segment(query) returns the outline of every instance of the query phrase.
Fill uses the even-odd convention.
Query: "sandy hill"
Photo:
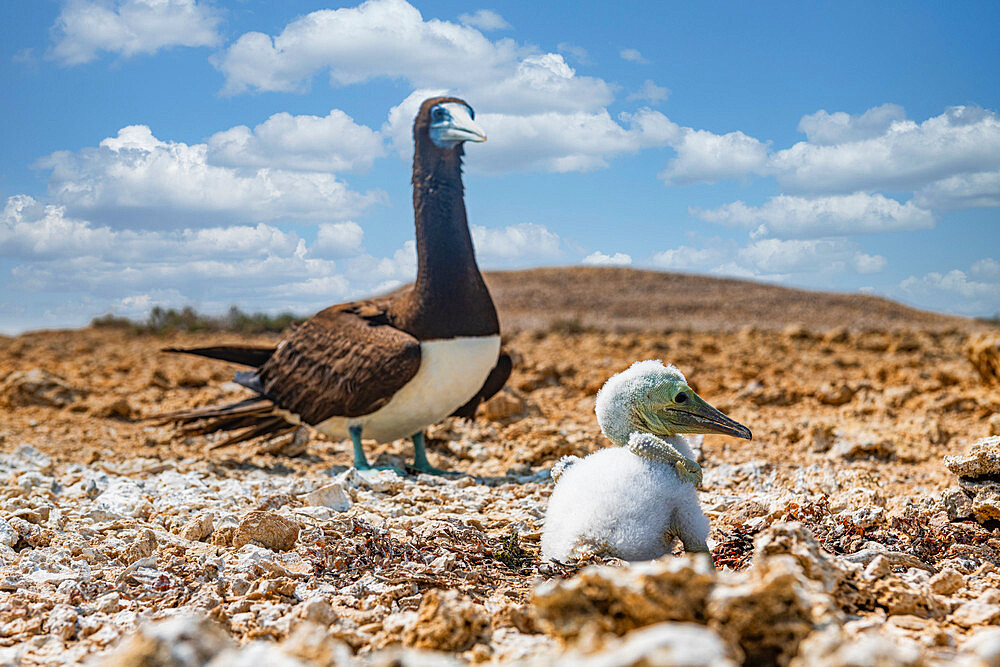
[[[585,267],[564,267],[487,273],[486,277],[506,330],[595,328],[617,330],[659,330],[734,331],[747,325],[773,331],[796,323],[817,331],[842,326],[852,330],[917,328],[938,330],[980,328],[984,324],[968,319],[917,310],[884,298],[858,294],[841,294],[800,290],[741,280],[623,268]]]

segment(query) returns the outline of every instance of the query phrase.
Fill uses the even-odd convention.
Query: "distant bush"
[[[110,313],[93,319],[90,326],[101,328],[125,329],[137,334],[142,333],[164,334],[177,331],[192,332],[207,332],[223,331],[250,334],[281,332],[292,326],[302,322],[305,318],[288,313],[273,315],[262,313],[246,313],[233,305],[225,315],[214,316],[198,313],[192,306],[186,306],[181,309],[167,308],[155,306],[144,321],[133,320]]]

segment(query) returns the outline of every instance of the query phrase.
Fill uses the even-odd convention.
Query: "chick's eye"
[[[469,113],[470,119],[474,120],[475,118],[475,114],[474,110],[470,107],[467,107]]]
[[[688,400],[687,394],[683,392],[679,392],[675,397],[675,402],[679,404],[684,403]]]
[[[444,110],[439,108],[435,108],[433,112],[433,117],[435,120],[439,120],[443,119],[444,115]]]

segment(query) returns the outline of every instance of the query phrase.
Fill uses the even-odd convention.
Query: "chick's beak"
[[[691,391],[688,401],[684,404],[672,406],[668,411],[672,423],[683,428],[683,432],[689,433],[722,434],[744,439],[751,440],[753,435],[748,428],[730,418],[695,394]]]
[[[485,131],[476,123],[465,109],[456,104],[450,109],[451,113],[450,122],[437,128],[441,140],[452,142],[464,141],[477,143],[486,141]]]

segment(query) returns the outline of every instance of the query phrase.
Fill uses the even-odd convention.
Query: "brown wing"
[[[331,307],[322,311],[304,323],[285,340],[257,373],[263,394],[280,407],[299,415],[310,425],[334,416],[355,417],[371,413],[381,407],[418,372],[421,359],[420,344],[413,336],[392,326],[387,319],[384,306],[375,300]]]

